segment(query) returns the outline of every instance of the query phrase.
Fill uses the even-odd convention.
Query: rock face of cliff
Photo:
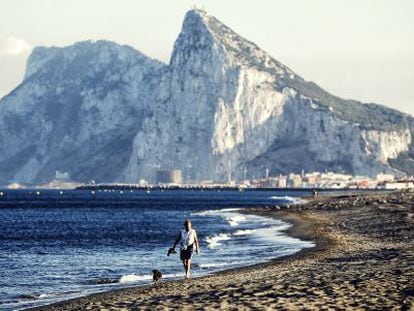
[[[66,48],[36,48],[29,57],[24,82],[0,101],[0,185],[13,181],[27,183],[35,183],[52,180],[55,176],[55,171],[68,172],[74,180],[116,180],[124,168],[131,154],[133,138],[140,129],[145,118],[150,115],[155,75],[166,66],[148,58],[131,48],[104,41],[82,42]]]
[[[190,180],[239,178],[263,176],[268,168],[271,175],[281,173],[320,170],[330,170],[372,175],[382,172],[413,172],[413,142],[414,122],[410,116],[382,106],[341,99],[326,92],[312,82],[308,82],[250,42],[235,33],[215,18],[198,9],[187,13],[169,64],[162,64],[145,56],[129,47],[105,41],[79,43],[65,48],[36,48],[29,58],[24,82],[0,101],[0,185],[14,181],[35,183],[52,179],[56,170],[69,173],[74,180],[85,181],[92,179],[103,182],[118,181],[133,182],[141,178],[153,180],[155,169],[182,169],[185,178]]]

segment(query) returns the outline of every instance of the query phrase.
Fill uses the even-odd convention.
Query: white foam
[[[269,198],[276,200],[283,200],[291,202],[296,200],[296,198],[288,196],[272,196]]]
[[[282,200],[290,202],[296,204],[301,204],[306,203],[306,200],[302,199],[298,197],[282,196],[271,196],[270,199],[278,200]]]
[[[232,234],[236,236],[250,235],[256,231],[255,229],[246,229],[244,230],[237,230],[237,231]]]
[[[227,208],[218,210],[220,212],[232,212],[241,210],[241,208]]]
[[[206,242],[208,243],[208,248],[213,249],[222,244],[219,242],[224,241],[232,239],[231,238],[229,234],[222,233],[217,235],[209,237],[206,238]]]
[[[126,274],[128,275],[124,275],[120,278],[119,283],[128,283],[146,281],[152,281],[153,277],[152,274],[142,275],[130,274]],[[163,274],[163,278],[173,278],[180,277],[184,275],[183,273],[178,273],[176,274]]]
[[[211,210],[193,213],[193,215],[202,216],[220,216],[228,222],[232,227],[237,226],[242,222],[246,221],[246,216],[243,215],[236,212],[242,209],[238,208],[224,208],[226,209],[215,210]]]
[[[145,281],[152,280],[152,275],[148,274],[149,275],[145,275],[127,274],[129,275],[124,275],[120,278],[119,282],[122,283],[136,282],[141,281]]]
[[[192,213],[192,215],[203,216],[220,215],[223,213],[232,212],[238,211],[242,209],[239,208],[224,208],[226,209],[210,210],[203,211]]]
[[[242,215],[234,213],[235,214],[227,215],[222,215],[222,217],[228,221],[230,225],[230,226],[234,227],[237,226],[242,222],[246,221],[246,217]]]
[[[206,216],[213,215],[211,212],[213,211],[201,211],[203,212],[199,212],[191,213],[191,215],[202,216]]]
[[[284,234],[284,230],[285,231],[291,227],[292,227],[292,224],[288,223],[279,223],[281,224],[277,224],[273,225],[267,229],[275,230],[279,232],[280,234]]]
[[[202,216],[220,216],[224,219],[233,227],[233,226],[237,226],[242,222],[246,221],[246,216],[243,215],[236,212],[242,209],[238,208],[224,208],[226,209],[214,210],[210,210],[193,213],[193,215]]]
[[[57,295],[51,294],[41,294],[37,297],[40,299],[44,299],[49,298],[56,296]]]

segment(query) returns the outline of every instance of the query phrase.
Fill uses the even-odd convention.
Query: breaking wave
[[[220,243],[220,242],[228,240],[232,239],[231,238],[230,234],[221,233],[221,234],[216,235],[209,237],[206,238],[206,241],[210,249],[213,249],[223,244]]]
[[[246,221],[246,217],[242,215],[236,214],[230,216],[226,215],[221,216],[233,227],[237,226],[242,222]]]
[[[240,208],[224,208],[226,209],[210,210],[209,210],[197,212],[192,213],[192,215],[201,216],[211,216],[218,215],[224,213],[231,212],[235,212],[241,210]]]
[[[253,229],[246,229],[244,230],[237,230],[237,231],[233,233],[233,235],[238,236],[250,235],[251,234],[255,232],[257,230]]]

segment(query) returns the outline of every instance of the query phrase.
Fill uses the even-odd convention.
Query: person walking
[[[195,247],[197,254],[200,254],[200,250],[196,230],[192,228],[190,219],[186,219],[184,223],[184,228],[180,231],[174,244],[171,250],[174,252],[177,244],[180,244],[180,258],[183,263],[185,273],[185,277],[187,280],[190,276],[191,264],[191,258]]]

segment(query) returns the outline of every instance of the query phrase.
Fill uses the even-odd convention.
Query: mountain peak
[[[205,17],[209,15],[208,14],[205,10],[199,8],[195,8],[193,9],[192,9],[188,11],[187,10],[186,16],[189,15],[197,15],[201,17]]]
[[[208,25],[210,16],[205,11],[198,9],[192,9],[185,14],[185,16],[182,27],[182,33],[189,33],[202,29],[208,30]]]
[[[106,66],[111,66],[118,62],[127,63],[131,66],[139,60],[151,59],[139,51],[127,45],[121,45],[111,41],[105,40],[88,40],[86,41],[76,42],[75,44],[63,47],[58,47],[54,46],[50,47],[40,46],[34,48],[27,61],[25,75],[24,79],[27,79],[33,75],[41,72],[48,67],[55,68],[61,71],[65,68],[69,67],[78,66],[78,64],[82,64],[80,69],[84,68],[96,68],[97,63]],[[52,65],[47,67],[47,64]],[[84,70],[78,71],[83,72]],[[55,66],[57,64],[60,66]]]
[[[173,65],[181,64],[191,58],[194,52],[203,51],[207,51],[213,42],[213,38],[208,26],[208,21],[209,17],[206,12],[198,9],[194,9],[187,12],[185,16],[180,34],[175,42],[173,52],[170,60],[170,64]]]
[[[181,32],[174,46],[174,51],[171,60],[172,64],[179,54],[183,54],[178,50],[185,50],[188,57],[188,51],[195,50],[206,49],[208,45],[212,46],[214,44],[227,55],[229,60],[235,65],[250,66],[262,71],[266,71],[278,76],[288,76],[293,79],[295,76],[294,72],[276,60],[254,43],[241,36],[234,31],[217,18],[200,9],[192,9],[186,13]]]

